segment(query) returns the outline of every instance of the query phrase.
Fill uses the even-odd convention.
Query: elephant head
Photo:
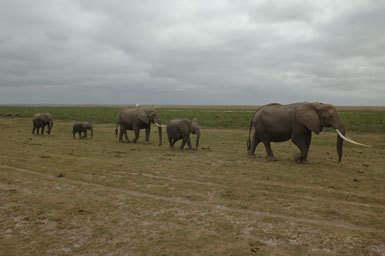
[[[346,130],[344,122],[333,105],[329,104],[315,103],[306,103],[302,104],[297,108],[295,117],[297,121],[304,125],[314,133],[318,134],[322,131],[323,127],[333,127],[337,132],[337,141],[336,143],[339,162],[341,162],[342,158],[342,150],[343,140],[346,140],[352,143],[366,146],[366,145],[355,142],[352,140],[345,137]]]
[[[49,113],[47,116],[47,120],[48,126],[47,133],[49,136],[54,123],[53,122],[53,118]]]
[[[158,114],[156,110],[152,108],[139,108],[137,111],[137,115],[140,120],[147,124],[153,123],[158,126],[159,140],[159,145],[163,144],[162,143],[162,128],[161,121]]]
[[[86,129],[91,131],[91,140],[93,137],[93,125],[92,124],[87,122],[86,125]]]
[[[196,139],[196,149],[198,149],[200,136],[200,127],[197,119],[195,118],[194,118],[190,125],[190,129],[189,127],[191,133],[196,135],[197,136]]]

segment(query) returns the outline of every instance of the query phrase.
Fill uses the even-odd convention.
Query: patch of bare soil
[[[94,183],[68,179],[69,178],[62,178],[73,184],[92,186],[109,190],[113,193],[123,193],[132,196],[142,198],[142,197],[169,202],[173,203],[184,204],[191,206],[210,208],[217,210],[224,211],[237,212],[243,214],[252,215],[260,217],[265,217],[282,219],[293,222],[301,222],[323,226],[327,226],[340,228],[353,230],[355,231],[370,232],[382,234],[383,230],[361,226],[359,226],[347,223],[334,221],[326,221],[313,219],[293,217],[285,215],[273,214],[266,212],[251,211],[232,207],[228,207],[221,205],[213,204],[208,202],[202,201],[194,201],[183,198],[177,197],[172,197],[172,198],[134,191],[126,189],[121,189]],[[45,174],[21,168],[17,168],[9,166],[0,165],[0,168],[9,169],[16,171],[25,173],[44,177],[49,179],[53,179],[58,178],[51,175]],[[183,181],[180,178],[179,181]]]

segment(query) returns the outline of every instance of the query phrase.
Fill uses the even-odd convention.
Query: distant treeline
[[[194,109],[180,108],[159,108],[158,111],[163,123],[167,124],[170,120],[178,118],[188,119],[197,118],[202,128],[239,128],[243,129],[249,127],[250,121],[255,109],[213,109],[215,108],[206,109],[192,108]],[[52,114],[56,120],[81,121],[88,121],[96,124],[101,123],[108,123],[115,124],[117,114],[121,107],[115,106],[0,106],[0,115],[3,116],[7,113],[18,113],[23,118],[31,118],[36,112],[48,112]],[[348,130],[358,132],[370,132],[377,133],[385,132],[385,111],[379,110],[343,110],[339,112],[343,119]]]

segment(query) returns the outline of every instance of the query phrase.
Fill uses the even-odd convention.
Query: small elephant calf
[[[87,122],[75,122],[73,126],[73,128],[72,135],[73,133],[73,138],[75,138],[75,134],[78,133],[79,135],[79,139],[87,138],[87,130],[90,130],[91,132],[91,140],[93,136],[93,126],[91,123]],[[83,138],[81,135],[82,131],[84,133]]]
[[[8,118],[13,119],[14,117],[12,113],[6,113],[5,116],[5,118]]]
[[[200,134],[200,128],[197,118],[192,121],[188,120],[175,119],[171,121],[170,121],[167,126],[167,132],[170,148],[171,149],[175,148],[174,147],[175,142],[180,139],[183,139],[180,149],[183,150],[184,147],[187,142],[188,147],[191,152],[192,148],[192,147],[190,139],[190,133],[195,134],[196,134],[196,149],[198,149]]]

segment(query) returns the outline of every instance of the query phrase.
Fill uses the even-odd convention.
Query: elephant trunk
[[[337,139],[336,144],[338,157],[338,161],[341,162],[342,158],[343,149],[342,148],[344,139],[340,136],[337,133]],[[342,135],[345,135],[346,131],[346,129],[344,123],[340,117],[339,120],[332,125],[335,129],[339,130]]]
[[[251,145],[251,137],[250,139],[252,127],[252,123],[253,117],[250,122],[249,135],[247,142],[247,149],[249,152]]]
[[[118,137],[118,128],[119,122],[117,122],[115,130],[115,137]]]
[[[48,124],[48,129],[47,134],[50,135],[51,130],[53,126],[53,122],[52,122]]]
[[[196,148],[195,149],[197,150],[199,145],[200,135],[200,133],[198,133],[196,137]]]
[[[162,127],[158,127],[159,139],[159,146],[162,145]]]
[[[160,118],[157,115],[154,119],[154,123],[156,124],[158,128],[159,140],[159,146],[162,145],[162,127]]]

